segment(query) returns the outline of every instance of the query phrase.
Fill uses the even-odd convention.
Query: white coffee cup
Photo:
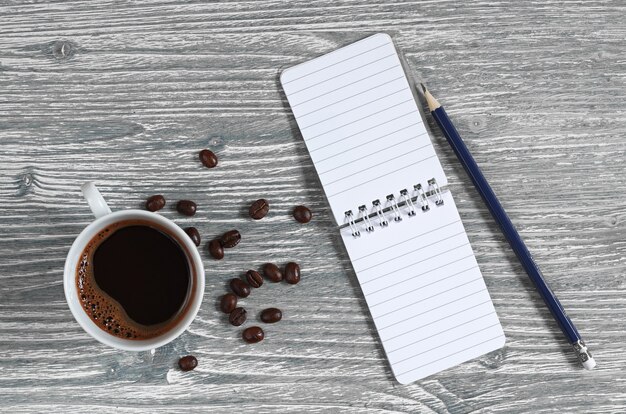
[[[195,317],[201,305],[205,286],[205,278],[203,264],[196,246],[185,232],[177,225],[168,219],[156,213],[140,210],[125,210],[112,212],[102,196],[93,183],[88,182],[81,187],[83,194],[95,216],[96,220],[87,226],[78,236],[70,249],[65,263],[64,274],[64,289],[67,302],[72,313],[79,325],[90,335],[101,343],[118,349],[130,351],[147,351],[165,345],[181,335],[189,326]],[[153,338],[142,340],[121,338],[108,333],[95,324],[82,307],[76,285],[76,277],[78,261],[87,244],[102,230],[115,223],[128,220],[139,220],[151,222],[173,234],[185,252],[194,280],[195,287],[188,298],[189,304],[187,311],[176,325],[163,334]]]

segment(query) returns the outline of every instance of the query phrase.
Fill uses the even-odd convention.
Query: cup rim
[[[96,219],[83,229],[75,239],[66,257],[63,280],[66,301],[74,318],[84,331],[102,344],[121,350],[140,352],[154,349],[169,343],[181,335],[190,325],[195,318],[200,308],[204,296],[205,282],[204,266],[197,247],[181,227],[169,219],[162,216],[158,213],[135,209],[128,209],[114,212]],[[126,339],[117,337],[106,332],[93,322],[81,306],[78,297],[75,281],[78,257],[86,245],[103,227],[127,219],[143,219],[154,222],[166,228],[177,236],[178,241],[182,243],[192,264],[196,270],[196,288],[189,299],[193,302],[187,312],[175,327],[154,338],[139,340]]]

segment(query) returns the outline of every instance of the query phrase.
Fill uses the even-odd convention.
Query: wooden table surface
[[[211,3],[183,1],[88,1],[0,2],[0,412],[38,412],[164,412],[309,413],[624,412],[626,408],[626,240],[626,8],[623,1],[459,2],[367,1],[235,1]],[[584,372],[438,130],[434,132],[436,147],[508,340],[505,348],[405,387],[394,382],[304,144],[278,82],[280,70],[382,30],[392,35],[416,78],[425,81],[444,104],[546,276],[596,356],[598,369]],[[207,284],[204,302],[195,322],[179,339],[153,352],[134,353],[111,350],[87,336],[73,319],[63,296],[62,269],[71,242],[93,218],[78,189],[84,181],[94,180],[114,210],[141,207],[148,196],[161,192],[170,202],[162,214],[183,226],[196,225],[206,241],[234,227],[243,233],[243,241],[220,262],[211,259],[202,245]],[[273,304],[285,310],[285,320],[267,329],[266,341],[250,346],[239,340],[240,329],[229,326],[215,305],[228,280],[267,261],[283,262],[300,261],[304,276],[299,286],[266,285],[244,302],[252,311]],[[271,203],[270,216],[258,222],[245,217],[248,204],[261,196]],[[182,218],[171,206],[182,197],[196,200],[200,210],[194,218]],[[296,204],[310,205],[316,217],[308,226],[296,223],[289,214]],[[201,168],[196,153],[207,146],[218,154],[221,164],[213,170]],[[200,366],[186,374],[175,368],[178,357],[196,354]]]

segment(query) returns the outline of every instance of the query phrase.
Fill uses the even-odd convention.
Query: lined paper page
[[[391,220],[387,228],[376,227],[373,233],[366,233],[363,223],[359,224],[362,236],[354,239],[349,228],[342,229],[341,234],[393,372],[399,383],[409,383],[502,347],[505,340],[503,332],[451,194],[445,191],[443,206],[433,206],[426,212],[418,211],[416,216],[403,215],[403,221],[397,222]]]
[[[412,188],[413,184],[435,177],[441,187],[447,182],[423,122],[407,79],[391,38],[385,34],[377,34],[315,59],[285,70],[281,76],[281,82],[324,189],[337,224],[343,223],[345,210],[357,210],[359,204],[370,204],[375,199],[383,200],[388,193]]]
[[[406,215],[408,206],[401,207],[403,220],[395,223],[388,214],[389,226],[367,233],[365,221],[357,223],[363,236],[354,238],[350,227],[343,227],[340,231],[392,369],[399,383],[409,383],[501,347],[505,339],[450,191],[443,191],[444,204],[437,207],[431,199],[429,212],[418,210],[415,216]],[[413,185],[435,178],[440,186],[446,185],[447,181],[428,135],[394,46],[389,36],[378,34],[313,60],[283,71],[281,81],[337,222],[343,225],[345,212],[350,209],[356,214],[359,205],[369,205],[377,198],[384,204],[386,196],[393,193],[398,200],[401,189],[413,190]]]

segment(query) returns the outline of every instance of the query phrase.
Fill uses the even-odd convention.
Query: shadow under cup
[[[77,321],[85,331],[102,343],[120,349],[136,351],[149,350],[166,344],[184,332],[195,317],[201,304],[204,288],[204,269],[197,249],[187,234],[173,222],[155,213],[138,210],[127,210],[108,214],[96,220],[83,230],[72,246],[65,264],[64,287],[69,307]],[[95,266],[102,275],[101,269],[124,269],[125,263],[117,263],[112,258],[116,251],[109,246],[119,244],[119,240],[127,242],[118,252],[128,260],[134,253],[138,234],[149,234],[148,229],[168,239],[172,250],[176,249],[181,253],[177,259],[179,264],[186,265],[188,281],[185,287],[177,286],[138,283],[134,288],[145,286],[145,291],[134,289],[132,283],[128,283],[129,290],[125,291],[126,285],[123,278],[118,285],[119,302],[107,293],[112,290],[101,289],[92,272],[94,268],[93,258],[100,256]],[[169,298],[163,296],[179,289],[178,298],[181,302],[168,319],[141,324],[130,313],[134,306],[135,315],[143,309],[140,303],[150,304],[156,313],[162,300],[165,307]],[[146,270],[152,265],[166,267],[168,257],[158,256],[158,242],[149,249],[141,247],[136,251],[146,253],[136,261],[136,267],[144,263],[145,275],[154,274]],[[158,292],[155,297],[146,296],[146,292]],[[100,252],[100,248],[109,251],[108,255]],[[156,263],[149,263],[152,258]],[[186,287],[186,294],[181,290]],[[118,241],[112,242],[116,236]],[[151,243],[156,240],[147,240]]]

